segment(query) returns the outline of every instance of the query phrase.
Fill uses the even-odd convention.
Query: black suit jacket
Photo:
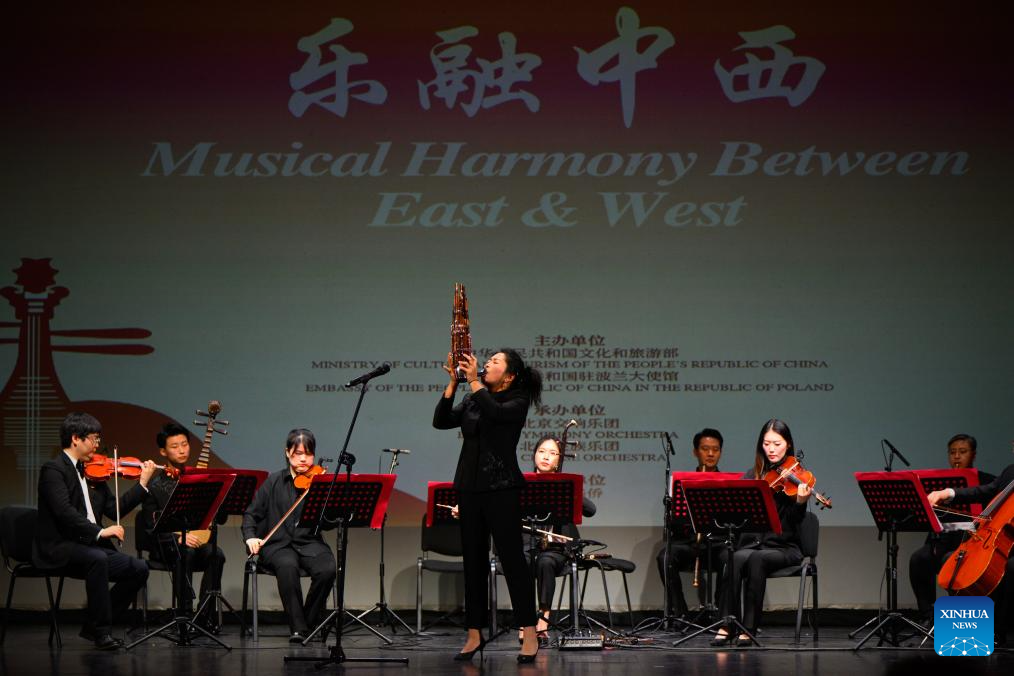
[[[529,408],[529,398],[519,387],[511,387],[495,394],[484,388],[466,395],[460,404],[453,406],[453,398],[440,397],[434,413],[433,426],[437,429],[452,429],[460,426],[463,440],[453,484],[457,490],[477,492],[519,488],[525,484],[517,459],[517,448]]]
[[[955,497],[953,502],[958,503],[981,502],[984,506],[1000,492],[1006,488],[1014,479],[1014,463],[1005,468],[1001,474],[988,483],[973,487],[962,488],[954,489]]]
[[[40,470],[39,481],[39,513],[33,549],[33,564],[43,568],[58,568],[67,565],[69,553],[75,543],[96,546],[113,547],[107,539],[97,540],[103,516],[114,520],[116,516],[115,498],[107,483],[89,484],[89,495],[95,517],[100,524],[93,524],[87,518],[87,512],[76,468],[65,453],[61,452],[57,457],[45,463]],[[136,482],[121,498],[120,505],[121,517],[128,513],[142,501],[146,491]]]

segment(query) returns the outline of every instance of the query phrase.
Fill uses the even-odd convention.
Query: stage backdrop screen
[[[87,4],[22,9],[13,24],[5,113],[0,338],[0,439],[8,501],[34,503],[38,466],[59,450],[58,423],[67,410],[90,410],[104,422],[103,442],[140,457],[156,456],[155,433],[170,418],[205,436],[193,412],[218,399],[230,434],[210,436],[212,464],[277,470],[288,430],[307,426],[318,436],[318,455],[334,458],[344,442],[359,395],[342,384],[388,361],[392,371],[372,381],[350,440],[358,472],[388,471],[386,448],[402,448],[392,521],[418,524],[429,481],[452,479],[461,442],[457,433],[432,429],[432,412],[445,383],[453,284],[466,284],[474,343],[483,359],[503,345],[516,348],[544,375],[543,405],[530,411],[518,457],[527,470],[536,440],[577,420],[567,471],[584,474],[586,494],[599,505],[594,525],[658,524],[665,481],[664,431],[674,438],[673,470],[694,469],[690,438],[702,427],[717,427],[725,437],[722,471],[751,468],[759,429],[770,417],[786,420],[833,509],[821,519],[832,526],[870,523],[852,472],[883,468],[882,439],[888,438],[915,467],[944,467],[947,438],[962,431],[979,437],[978,466],[996,473],[1010,461],[1014,263],[1009,207],[1012,103],[1007,25],[986,9],[934,2],[912,7],[864,1],[837,8],[801,3],[543,2],[448,3],[140,4],[101,10]]]

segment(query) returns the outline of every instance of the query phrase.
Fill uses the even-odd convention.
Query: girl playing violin
[[[301,643],[320,620],[336,576],[336,562],[330,549],[319,534],[315,535],[311,528],[296,527],[302,513],[302,506],[292,512],[267,541],[266,536],[304,492],[296,486],[295,479],[314,470],[315,438],[309,429],[298,428],[289,432],[285,446],[286,468],[270,475],[258,490],[244,515],[242,528],[247,547],[251,554],[259,554],[259,565],[275,574],[280,597],[290,625],[290,643]],[[300,582],[300,571],[310,574],[311,583],[304,603]]]
[[[740,606],[740,587],[744,588],[742,625],[749,631],[755,633],[760,619],[768,574],[776,570],[801,563],[802,557],[799,535],[799,525],[803,518],[812,489],[805,482],[798,486],[795,497],[782,492],[774,492],[774,499],[783,533],[742,534],[738,549],[733,553],[731,565],[726,565],[724,575],[732,575],[732,595],[722,593],[720,600],[720,614],[724,616],[738,615]],[[790,429],[785,422],[772,418],[762,426],[757,442],[754,467],[743,475],[743,479],[760,479],[770,471],[780,469],[785,463],[794,461],[795,449]],[[715,646],[726,645],[732,638],[728,628],[721,628],[712,642]],[[752,645],[750,637],[741,633],[737,638],[737,645]],[[718,588],[724,592],[725,584],[720,583]]]

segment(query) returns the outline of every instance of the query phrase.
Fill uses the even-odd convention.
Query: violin
[[[805,470],[798,460],[793,459],[792,463],[785,466],[768,471],[762,478],[775,493],[782,491],[789,496],[796,496],[800,486],[804,484],[812,489],[816,481],[815,477],[812,472]],[[831,500],[814,489],[812,494],[819,504],[821,509],[832,508]]]
[[[313,465],[305,472],[301,474],[297,474],[293,479],[293,483],[296,488],[304,491],[310,487],[313,477],[325,473],[326,471],[324,467],[319,465]]]
[[[101,482],[106,481],[113,477],[114,473],[118,476],[127,479],[135,480],[140,479],[142,463],[137,457],[120,457],[116,460],[105,455],[96,453],[85,465],[85,477],[92,482]],[[178,478],[179,470],[171,465],[156,465],[157,469],[163,470],[168,477]]]

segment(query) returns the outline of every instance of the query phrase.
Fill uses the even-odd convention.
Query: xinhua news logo
[[[934,635],[936,652],[942,656],[988,656],[993,653],[994,643],[994,603],[990,598],[979,596],[946,596],[936,599],[934,614]]]

